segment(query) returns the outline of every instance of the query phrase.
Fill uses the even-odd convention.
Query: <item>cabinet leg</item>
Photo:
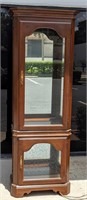
[[[20,189],[19,191],[16,186],[13,184],[11,186],[11,194],[12,196],[17,198],[22,197],[23,197],[24,193],[21,191],[20,193]]]
[[[18,185],[12,184],[11,187],[11,195],[14,197],[18,198],[23,197],[26,193],[27,195],[31,193],[31,189],[28,188],[28,191],[26,186],[26,188]]]
[[[68,195],[70,192],[70,183],[68,183],[66,187],[63,188],[63,190],[59,191],[60,195]]]

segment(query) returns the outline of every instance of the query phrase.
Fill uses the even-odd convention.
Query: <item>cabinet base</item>
[[[62,184],[57,184],[49,185],[51,184],[45,185],[25,185],[21,186],[13,184],[11,186],[11,195],[18,198],[18,197],[22,197],[24,194],[28,194],[32,192],[33,191],[45,191],[49,190],[47,191],[51,190],[55,192],[59,192],[61,195],[65,195],[69,194],[70,190],[70,182]]]

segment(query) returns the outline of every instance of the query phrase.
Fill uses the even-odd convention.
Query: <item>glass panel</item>
[[[60,37],[56,32],[50,29],[40,29],[36,31],[31,35],[26,37],[25,40],[25,101],[24,110],[25,118],[24,123],[26,126],[29,125],[39,125],[58,124],[62,124],[63,108],[63,101],[64,79],[64,57],[65,43],[65,39]]]
[[[60,177],[60,173],[61,159],[61,151],[57,151],[51,144],[45,143],[41,143],[43,144],[35,144],[29,151],[25,152],[24,153],[24,179],[46,178],[58,177]]]

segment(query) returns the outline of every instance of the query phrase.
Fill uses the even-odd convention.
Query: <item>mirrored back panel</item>
[[[24,179],[30,180],[31,178],[33,179],[38,178],[36,179],[43,178],[56,178],[54,177],[60,178],[61,164],[61,151],[57,151],[54,147],[54,146],[48,143],[42,143],[40,144],[36,144],[31,147],[31,149],[26,152],[24,152]]]

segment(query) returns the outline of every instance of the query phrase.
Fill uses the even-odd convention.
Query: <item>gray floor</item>
[[[49,200],[53,199],[54,200],[61,200],[65,199],[74,200],[87,200],[87,169],[86,160],[86,156],[79,156],[81,155],[75,156],[75,155],[70,157],[70,176],[71,190],[69,195],[65,196],[61,196],[52,192],[32,192],[32,193],[28,195],[18,199],[29,200],[42,200],[44,199]],[[17,199],[10,195],[10,176],[12,168],[12,161],[11,156],[3,155],[0,161],[1,165],[1,170],[0,177],[1,175],[0,188],[0,200],[10,200]]]

